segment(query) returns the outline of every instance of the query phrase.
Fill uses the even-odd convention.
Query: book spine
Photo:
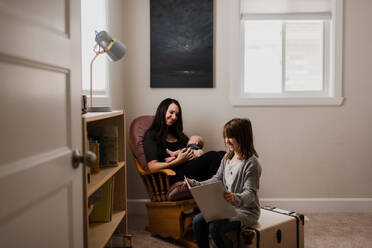
[[[105,184],[90,197],[90,201],[94,203],[94,208],[92,212],[89,217],[90,222],[107,222],[111,221],[112,217],[112,200],[113,196],[112,192],[113,184],[113,178],[110,178]],[[102,190],[102,193],[98,192]]]
[[[89,150],[94,153],[95,153],[96,157],[96,160],[94,164],[90,167],[90,172],[91,174],[95,174],[99,172],[99,164],[100,164],[99,160],[100,155],[99,150],[100,145],[99,145],[98,141],[94,140],[90,140],[89,143]]]

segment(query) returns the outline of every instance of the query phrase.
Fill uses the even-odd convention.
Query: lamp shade
[[[106,52],[112,61],[117,61],[124,57],[127,49],[125,45],[119,41],[115,40],[113,40],[111,36],[105,31],[100,31],[100,32],[96,34],[95,40],[96,42],[102,49],[107,50]]]

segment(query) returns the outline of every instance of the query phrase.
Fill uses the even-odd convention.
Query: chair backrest
[[[146,132],[149,128],[153,122],[154,116],[140,116],[133,120],[130,126],[129,131],[129,142],[134,156],[137,160],[144,171],[148,171],[148,169],[145,155],[143,147],[143,139]]]

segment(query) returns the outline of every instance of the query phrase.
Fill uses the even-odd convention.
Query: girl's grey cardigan
[[[231,191],[234,195],[235,200],[233,204],[236,209],[238,214],[234,217],[229,220],[234,221],[240,221],[243,226],[251,226],[257,223],[257,221],[260,215],[260,205],[258,196],[259,186],[259,181],[261,174],[261,167],[258,161],[256,156],[251,156],[249,159],[245,160],[236,175],[231,185]],[[202,185],[218,181],[222,181],[223,184],[226,185],[226,183],[223,175],[225,170],[228,165],[228,161],[224,157],[216,174],[210,179],[200,182],[193,180],[193,186]]]

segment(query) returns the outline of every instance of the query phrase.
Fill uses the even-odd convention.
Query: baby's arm
[[[204,151],[201,149],[197,149],[199,150],[193,150],[194,159],[195,158],[199,157],[204,154]]]

